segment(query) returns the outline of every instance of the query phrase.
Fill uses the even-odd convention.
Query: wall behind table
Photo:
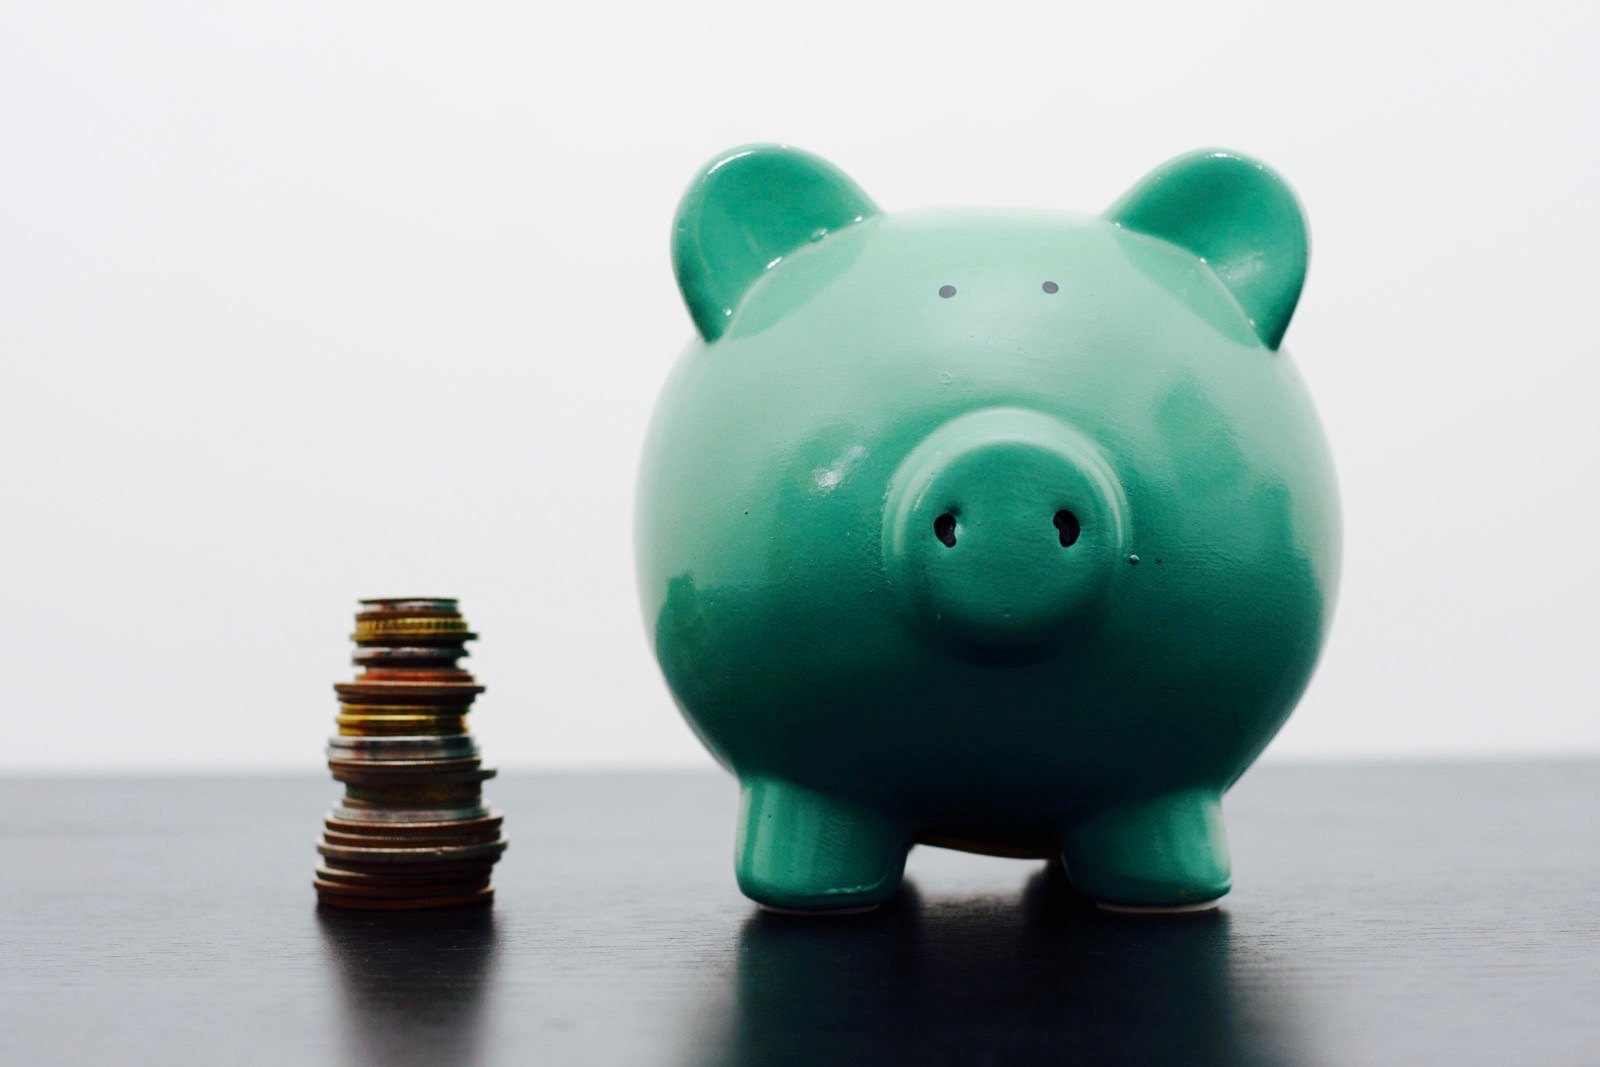
[[[631,561],[631,487],[646,416],[669,363],[690,332],[668,272],[667,226],[682,185],[712,153],[746,140],[786,139],[834,158],[890,210],[951,201],[1099,209],[1168,155],[1209,143],[1243,148],[1282,169],[1307,202],[1314,232],[1313,273],[1288,341],[1322,406],[1347,495],[1347,577],[1336,634],[1306,703],[1271,751],[1284,756],[1557,753],[1600,750],[1594,658],[1596,341],[1579,314],[1591,298],[1596,221],[1596,8],[1572,3],[1015,5],[877,4],[476,5],[282,3],[252,8],[168,3],[13,5],[0,15],[0,534],[4,573],[0,634],[0,768],[314,767],[335,706],[329,684],[346,675],[349,614],[358,595],[455,594],[484,639],[471,664],[490,687],[475,726],[500,766],[704,762],[659,682],[636,610]]]

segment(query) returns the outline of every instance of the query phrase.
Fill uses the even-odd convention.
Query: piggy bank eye
[[[1081,532],[1081,526],[1079,520],[1070,510],[1062,509],[1055,513],[1053,522],[1059,534],[1060,543],[1062,547],[1069,547],[1077,541]]]
[[[941,287],[938,291],[938,295],[942,298],[948,299],[956,295],[957,289],[952,285],[947,284]]]
[[[1045,281],[1042,285],[1042,291],[1047,294],[1054,294],[1058,292],[1059,288],[1058,284],[1053,281]]]
[[[948,511],[939,515],[934,521],[934,532],[939,541],[949,548],[953,548],[957,542],[956,535],[956,521],[954,515]]]

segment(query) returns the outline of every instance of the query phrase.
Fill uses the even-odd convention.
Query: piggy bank
[[[1341,550],[1335,478],[1323,434],[1300,375],[1281,345],[1307,270],[1308,233],[1296,196],[1271,169],[1231,151],[1199,151],[1161,165],[1102,215],[952,208],[888,215],[834,165],[785,145],[729,150],[694,179],[676,215],[673,249],[677,281],[698,334],[669,374],[647,435],[637,496],[636,549],[643,610],[667,684],[693,730],[742,785],[735,867],[742,892],[768,909],[834,913],[871,908],[895,892],[914,843],[1062,861],[1075,891],[1109,908],[1165,910],[1209,907],[1231,887],[1220,801],[1292,711],[1311,675],[1332,613]]]

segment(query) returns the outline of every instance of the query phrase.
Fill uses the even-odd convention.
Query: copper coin
[[[492,860],[469,865],[461,865],[450,869],[411,871],[389,867],[376,871],[358,871],[335,865],[324,864],[316,867],[316,878],[327,882],[360,886],[387,886],[436,884],[489,878],[495,864]]]
[[[456,809],[481,807],[483,803],[481,782],[474,781],[465,783],[433,782],[425,784],[408,783],[390,784],[381,786],[353,783],[347,783],[342,803],[344,807],[366,810],[381,809]]]
[[[435,700],[449,701],[453,699],[467,703],[483,692],[485,687],[472,683],[451,684],[384,681],[336,683],[335,690],[345,703],[399,703]]]
[[[317,849],[320,854],[339,863],[381,864],[396,863],[434,864],[455,863],[499,856],[505,850],[507,843],[504,837],[491,842],[468,845],[436,846],[404,848],[379,848],[347,846],[318,842]]]
[[[314,879],[312,884],[319,890],[324,890],[342,895],[381,898],[407,898],[454,895],[479,891],[490,884],[490,875],[475,878],[422,885],[374,886],[359,886]]]
[[[503,815],[497,811],[473,817],[450,819],[413,819],[399,820],[387,817],[381,820],[372,820],[345,817],[336,809],[325,818],[325,826],[331,830],[348,833],[357,833],[369,830],[385,834],[408,832],[424,833],[475,832],[497,829],[503,824]],[[352,812],[353,816],[364,813]]]
[[[324,831],[323,840],[330,844],[347,846],[385,848],[428,847],[484,843],[499,840],[500,831],[497,827],[479,831],[450,834],[412,834],[368,832],[354,833],[329,829]]]
[[[467,768],[459,770],[443,770],[426,767],[409,768],[372,761],[367,761],[358,766],[350,766],[347,761],[329,761],[330,771],[335,780],[356,786],[399,789],[408,786],[424,787],[430,785],[465,785],[472,787],[495,776],[497,772],[493,769]]]
[[[353,684],[361,685],[384,684],[404,685],[409,687],[442,685],[457,686],[469,686],[475,684],[475,678],[463,668],[437,665],[417,666],[375,664],[368,666]]]
[[[444,897],[393,899],[349,896],[325,890],[318,890],[319,903],[330,906],[387,910],[416,910],[485,904],[493,901],[493,886],[469,894]]]
[[[470,863],[438,865],[350,864],[339,861],[328,860],[318,869],[328,872],[319,874],[324,880],[366,885],[395,885],[462,880],[489,875],[497,863],[494,858]]]
[[[501,830],[501,819],[461,820],[453,823],[428,823],[420,824],[401,822],[373,823],[335,823],[327,820],[324,833],[329,841],[346,838],[369,839],[382,843],[397,843],[414,840],[417,844],[464,842],[471,840],[497,840]]]

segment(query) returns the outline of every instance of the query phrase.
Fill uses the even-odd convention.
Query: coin
[[[469,640],[476,636],[470,633],[463,619],[446,615],[408,612],[395,614],[391,617],[379,617],[380,613],[372,613],[364,617],[358,616],[352,640],[360,642],[401,637],[448,637],[456,641]]]
[[[340,736],[361,736],[365,737],[398,736],[429,734],[445,736],[466,734],[467,729],[464,719],[459,716],[416,715],[412,716],[338,716],[336,720]]]
[[[344,880],[366,885],[404,884],[467,878],[490,873],[498,860],[497,854],[474,860],[454,862],[406,862],[402,861],[376,862],[340,860],[324,857],[323,866],[344,876]],[[336,881],[341,879],[324,876],[325,880]]]
[[[484,691],[484,687],[466,682],[450,683],[435,681],[421,682],[389,680],[365,682],[335,683],[335,689],[345,703],[414,702],[418,703],[455,699],[465,704]]]
[[[482,805],[481,785],[477,780],[461,783],[431,783],[424,785],[404,781],[383,785],[374,785],[347,783],[343,800],[345,806],[356,808],[391,808],[400,810],[424,808],[458,808]]]
[[[401,832],[433,833],[457,831],[464,832],[477,832],[498,829],[503,823],[503,816],[497,812],[488,812],[480,816],[443,820],[425,820],[413,818],[415,812],[406,812],[407,819],[398,825],[391,825],[385,821],[343,817],[339,813],[342,809],[336,809],[324,820],[327,829],[343,832],[354,833],[366,830],[387,834]],[[357,811],[350,814],[356,816],[370,813]]]
[[[336,737],[330,740],[326,755],[331,759],[384,762],[399,760],[435,760],[476,757],[478,753],[477,747],[470,735],[454,735],[377,737]]]
[[[459,760],[382,762],[329,760],[329,766],[333,779],[354,786],[398,789],[406,786],[433,787],[452,785],[475,785],[496,776],[497,771],[478,767],[479,758]],[[460,769],[441,769],[444,764],[460,764]]]
[[[404,899],[408,898],[450,896],[476,892],[489,887],[490,877],[486,874],[481,877],[424,885],[398,886],[360,886],[314,879],[313,884],[317,889],[337,895],[376,898]]]
[[[408,597],[364,600],[356,617],[353,661],[362,672],[352,681],[334,684],[341,705],[326,753],[331,775],[344,785],[344,796],[327,816],[317,850],[323,857],[313,881],[320,902],[330,906],[380,908],[448,907],[492,900],[491,871],[507,846],[502,833],[503,817],[483,804],[482,782],[495,776],[495,770],[483,767],[477,744],[467,731],[465,717],[483,688],[458,662],[467,655],[465,643],[474,638],[453,598]]]
[[[367,908],[383,910],[412,910],[453,907],[482,904],[492,902],[494,891],[492,886],[475,892],[461,895],[421,898],[393,899],[354,896],[318,889],[319,903],[354,908]]]
[[[412,863],[423,864],[441,864],[456,863],[489,857],[498,857],[506,848],[507,842],[503,838],[479,844],[398,848],[380,848],[339,845],[321,841],[317,846],[319,853],[328,859],[363,864]]]
[[[325,828],[322,840],[328,844],[349,847],[400,848],[413,847],[430,847],[487,843],[499,840],[499,829],[495,828],[486,832],[451,834],[392,834],[344,832]]]
[[[335,884],[371,887],[394,886],[424,886],[455,883],[473,879],[488,880],[494,865],[493,859],[482,862],[418,870],[401,869],[391,865],[361,870],[325,864],[318,866],[315,873],[317,879]]]
[[[400,663],[407,664],[452,664],[464,655],[464,650],[449,646],[421,647],[404,646],[394,647],[373,646],[359,648],[353,653],[352,660],[355,664],[365,666]]]
[[[382,807],[365,808],[344,806],[336,806],[325,821],[347,823],[385,823],[431,825],[443,823],[463,822],[488,817],[491,809],[480,804],[469,807],[397,809]]]

